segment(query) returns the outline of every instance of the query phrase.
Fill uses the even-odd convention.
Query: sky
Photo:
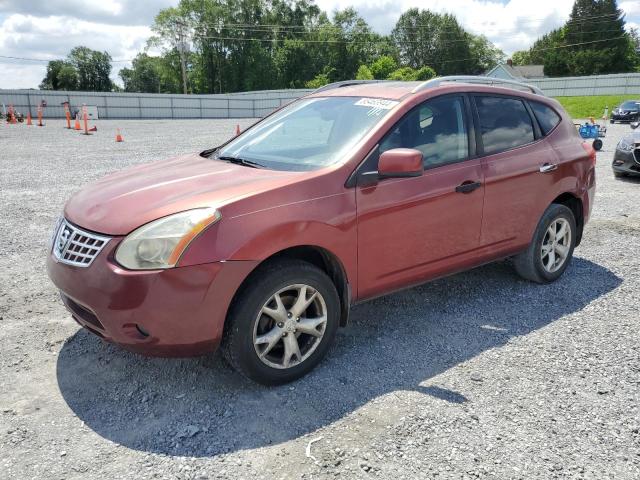
[[[160,9],[177,4],[177,0],[0,0],[0,55],[42,60],[34,61],[0,58],[0,88],[37,88],[45,74],[47,60],[64,58],[74,46],[83,45],[96,50],[108,51],[113,59],[112,79],[121,85],[118,73],[145,46],[154,17]],[[327,12],[354,6],[363,18],[379,33],[389,33],[402,12],[413,7],[454,14],[465,29],[477,34],[484,34],[507,54],[529,47],[539,36],[564,24],[571,10],[573,0],[352,0],[347,2],[336,0],[316,0],[317,4]],[[618,0],[619,7],[625,12],[628,27],[640,27],[640,0]]]

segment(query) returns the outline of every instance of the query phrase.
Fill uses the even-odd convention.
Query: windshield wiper
[[[266,166],[257,162],[237,157],[229,156],[217,156],[216,158],[220,160],[227,161],[236,164],[254,168],[266,168]]]

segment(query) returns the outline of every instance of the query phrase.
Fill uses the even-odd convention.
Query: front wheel
[[[228,317],[222,346],[224,356],[232,367],[251,380],[267,385],[283,384],[302,377],[317,365],[326,354],[336,334],[340,317],[340,301],[334,284],[322,270],[304,261],[280,261],[260,268],[249,280],[248,284],[235,300]]]
[[[572,211],[564,205],[558,204],[552,204],[547,209],[540,220],[528,249],[514,257],[514,265],[517,272],[520,276],[528,280],[539,283],[550,283],[559,278],[570,263],[575,245],[576,237],[576,222]]]
[[[603,144],[602,140],[598,139],[595,139],[593,142],[593,148],[597,151],[601,150]]]

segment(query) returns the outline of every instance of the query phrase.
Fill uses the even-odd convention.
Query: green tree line
[[[353,78],[371,79],[422,80],[438,75],[463,74],[481,74],[506,59],[504,53],[485,37],[465,31],[454,15],[413,8],[402,13],[389,36],[374,31],[354,8],[347,8],[328,15],[311,0],[181,0],[177,7],[163,9],[156,15],[147,47],[134,58],[130,67],[119,70],[125,91],[161,93],[219,93],[267,89],[317,87],[330,82]],[[514,53],[514,64],[543,63],[548,76],[581,75],[635,71],[640,64],[638,34],[624,30],[624,17],[614,0],[576,0],[570,18],[564,26],[541,37],[529,50]],[[76,90],[115,90],[120,88],[110,81],[111,59],[107,53],[76,46],[67,59],[50,61],[41,88]],[[149,55],[150,50],[161,51],[160,55]]]
[[[640,70],[640,37],[635,29],[626,32],[624,14],[618,7],[616,0],[575,0],[569,19],[563,26],[540,37],[529,50],[514,53],[512,58],[514,65],[543,64],[545,75],[553,77],[572,76],[632,72]]]

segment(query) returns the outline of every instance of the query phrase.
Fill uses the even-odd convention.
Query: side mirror
[[[640,127],[640,122],[636,121],[637,122],[632,122],[630,125],[630,127],[633,129],[637,129],[639,125]]]
[[[379,159],[378,172],[379,179],[392,178],[417,177],[422,175],[424,171],[423,159],[423,155],[420,151],[413,149],[401,148],[397,148],[386,151],[382,153]]]

